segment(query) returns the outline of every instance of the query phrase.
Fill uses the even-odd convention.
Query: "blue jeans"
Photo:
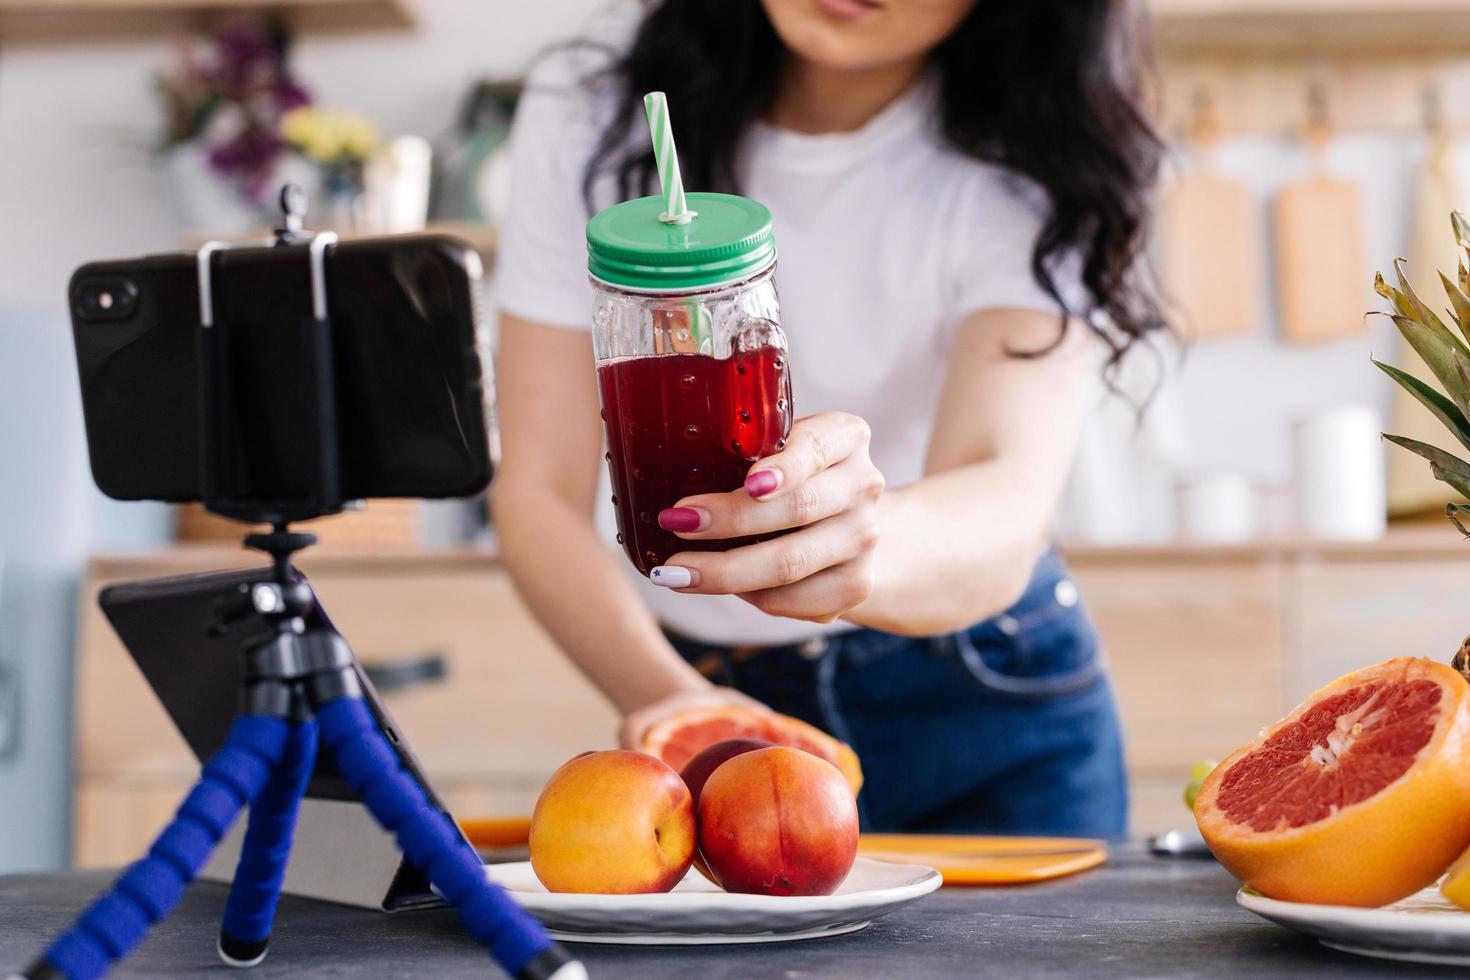
[[[793,647],[725,649],[671,636],[680,652],[716,683],[734,687],[780,711],[815,725],[850,744],[859,755],[866,779],[858,803],[864,830],[948,833],[1049,834],[1120,838],[1127,833],[1127,789],[1118,716],[1095,630],[1060,557],[1052,551],[1039,562],[1023,597],[1005,613],[954,634],[914,639],[865,628]]]

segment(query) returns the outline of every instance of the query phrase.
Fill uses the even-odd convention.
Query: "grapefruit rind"
[[[851,747],[809,724],[793,717],[773,712],[760,712],[732,705],[687,708],[651,726],[644,736],[640,749],[661,759],[678,772],[700,751],[714,743],[733,738],[758,738],[780,745],[802,749],[834,765],[846,778],[855,794],[860,790],[863,780],[860,762]]]
[[[1314,693],[1284,719],[1226,759],[1204,781],[1193,809],[1200,829],[1215,856],[1235,877],[1268,897],[1291,901],[1371,907],[1392,903],[1431,884],[1470,843],[1470,685],[1451,667],[1416,658],[1398,658],[1345,676]],[[1267,748],[1278,731],[1301,724],[1307,713],[1335,696],[1369,686],[1391,687],[1431,680],[1441,688],[1432,729],[1401,773],[1367,796],[1341,806],[1326,806],[1326,814],[1292,826],[1257,827],[1229,816],[1220,803],[1221,788],[1236,765]],[[1357,763],[1350,744],[1340,757],[1324,749],[1298,764],[1305,766]],[[1321,801],[1306,801],[1322,812]]]

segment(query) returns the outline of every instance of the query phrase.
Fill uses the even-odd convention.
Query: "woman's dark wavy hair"
[[[1049,204],[1030,258],[1032,276],[1064,313],[1082,318],[1109,345],[1109,374],[1136,340],[1165,325],[1141,258],[1161,144],[1140,107],[1141,18],[1129,0],[978,0],[964,22],[929,55],[939,80],[938,124],[944,137],[957,151],[1023,175],[1044,190]],[[739,193],[736,164],[741,136],[770,109],[785,48],[757,0],[667,0],[648,7],[630,48],[597,77],[614,91],[617,105],[585,174],[584,194],[591,208],[594,181],[610,171],[623,198],[656,193],[655,157],[645,141],[632,140],[631,126],[642,117],[642,93],[659,89],[667,93],[687,186]],[[1053,279],[1052,267],[1071,251],[1078,255],[1086,306],[1070,308]]]

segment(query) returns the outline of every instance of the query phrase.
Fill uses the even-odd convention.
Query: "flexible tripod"
[[[220,933],[218,953],[229,966],[252,967],[264,959],[291,848],[298,807],[313,771],[319,746],[325,746],[348,785],[449,904],[454,905],[469,933],[517,980],[585,980],[586,974],[505,891],[488,880],[480,859],[446,813],[436,808],[385,739],[365,701],[355,658],[345,641],[329,627],[307,627],[314,605],[312,590],[291,566],[291,555],[315,542],[314,535],[290,532],[288,523],[342,510],[325,256],[336,235],[301,231],[306,195],[290,185],[280,195],[285,219],[274,240],[245,245],[306,245],[311,274],[311,317],[303,322],[298,356],[310,381],[309,408],[297,422],[300,435],[311,441],[315,470],[300,475],[308,490],[290,500],[256,501],[226,465],[233,426],[243,417],[230,395],[231,320],[215,318],[212,255],[233,245],[209,242],[198,253],[202,366],[202,499],[210,511],[238,520],[270,523],[271,532],[246,536],[245,545],[271,556],[272,577],[221,599],[210,631],[224,631],[247,618],[268,624],[269,636],[242,648],[241,706],[224,744],[203,767],[199,781],[145,856],[129,868],[21,976],[27,980],[93,980],[123,958],[173,909],[244,807],[249,806],[249,818]]]
[[[285,872],[298,806],[314,767],[319,744],[331,752],[343,777],[385,829],[393,833],[407,860],[424,871],[446,901],[456,907],[467,930],[509,974],[521,980],[574,980],[587,975],[503,890],[487,880],[482,862],[447,815],[433,807],[382,735],[364,701],[352,651],[335,631],[305,627],[314,602],[310,587],[295,574],[289,557],[315,540],[279,524],[269,533],[248,535],[246,545],[272,556],[273,577],[222,600],[215,630],[255,614],[270,625],[270,636],[242,651],[241,709],[222,748],[204,765],[200,779],[143,859],[128,868],[22,976],[28,980],[88,980],[102,975],[142,940],[149,928],[169,914],[245,805],[251,809],[241,854],[226,904],[217,952],[228,965],[249,968],[264,959]]]

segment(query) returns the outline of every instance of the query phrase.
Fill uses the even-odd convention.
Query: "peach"
[[[695,825],[692,797],[680,776],[656,757],[635,751],[609,750],[578,755],[555,772],[543,790],[533,812],[529,838],[531,867],[548,891],[617,894],[667,892],[686,875],[695,851]]]
[[[681,770],[681,776],[689,789],[696,807],[703,787],[709,777],[722,763],[735,756],[758,749],[773,746],[771,742],[756,738],[730,738],[710,745],[693,757]]]
[[[681,770],[681,776],[690,790],[697,813],[698,801],[703,787],[709,777],[719,766],[732,757],[757,749],[772,746],[772,742],[756,738],[730,738],[711,744],[694,756]],[[718,884],[696,847],[693,865],[706,879]]]
[[[858,817],[852,790],[842,773],[827,761],[792,747],[774,746],[738,754],[717,767],[702,787],[697,808],[700,853],[717,883],[730,892],[776,895],[827,895],[836,890],[847,876],[857,855]]]

